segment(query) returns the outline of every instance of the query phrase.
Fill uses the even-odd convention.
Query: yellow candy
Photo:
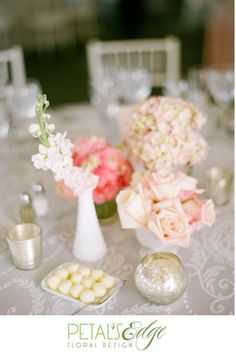
[[[78,298],[80,294],[84,288],[81,284],[77,284],[73,286],[72,286],[70,290],[70,293],[72,297],[77,298]]]
[[[47,278],[46,282],[48,287],[53,290],[56,290],[61,280],[58,276],[53,275],[51,276],[48,278]]]
[[[76,283],[81,283],[81,281],[83,277],[82,275],[78,273],[74,273],[73,275],[72,273],[71,280],[72,282],[78,284]]]
[[[68,295],[72,286],[72,284],[71,280],[65,280],[61,281],[61,282],[59,286],[59,290],[62,294],[67,295]]]
[[[107,291],[106,286],[99,282],[97,283],[95,283],[93,287],[93,291],[96,297],[101,297],[105,295]]]
[[[73,263],[71,264],[67,267],[67,269],[69,272],[70,273],[74,273],[78,272],[79,268],[79,264]]]
[[[63,268],[56,270],[54,274],[55,275],[59,277],[61,279],[67,279],[69,274],[68,270],[66,268]]]
[[[91,288],[94,283],[94,278],[88,277],[84,277],[86,278],[83,278],[81,283],[85,286],[84,287],[89,289],[90,288]]]
[[[81,266],[80,269],[80,274],[82,274],[84,276],[89,276],[91,272],[91,269],[87,267]]]
[[[113,277],[108,275],[104,275],[101,279],[102,280],[100,280],[103,285],[108,289],[112,287],[113,285],[114,287],[115,281]]]
[[[92,271],[91,276],[92,277],[96,280],[99,280],[103,275],[104,274],[102,270],[100,269],[96,269]]]
[[[93,303],[95,300],[95,295],[91,290],[85,289],[87,290],[83,290],[80,294],[80,300],[85,303],[88,304]]]

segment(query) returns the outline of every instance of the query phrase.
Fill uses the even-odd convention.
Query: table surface
[[[0,167],[1,186],[0,191],[1,202],[0,207],[1,222],[0,243],[0,314],[4,315],[17,314],[44,315],[62,314],[67,315],[72,314],[78,307],[78,305],[48,294],[41,289],[40,282],[45,275],[58,265],[64,262],[75,260],[71,252],[75,229],[76,215],[76,202],[62,199],[57,195],[51,174],[33,169],[30,158],[37,148],[37,144],[29,135],[23,139],[19,140],[9,139],[6,143],[1,142],[0,151],[1,156]],[[189,249],[178,249],[178,254],[181,258],[189,275],[189,283],[186,293],[179,299],[170,305],[162,306],[151,304],[138,293],[134,283],[134,273],[144,251],[138,243],[132,230],[122,230],[118,219],[112,224],[102,226],[102,230],[108,246],[108,252],[107,257],[93,264],[114,275],[127,280],[124,287],[119,293],[103,306],[95,310],[85,309],[78,314],[118,314],[179,315],[234,314],[234,284],[233,267],[234,263],[233,220],[233,191],[229,204],[216,208],[217,218],[215,224],[211,229],[205,228],[193,235]],[[50,214],[39,222],[43,230],[43,242],[44,256],[41,264],[37,269],[25,271],[17,269],[13,266],[3,230],[17,223],[19,214],[18,195],[23,191],[30,191],[32,183],[39,180],[44,184],[48,200],[50,204]],[[59,131],[67,130],[69,136],[73,139],[78,136],[104,133],[113,134],[107,128],[107,122],[101,119],[95,109],[88,105],[71,105],[58,108],[52,112],[54,121]],[[207,167],[215,165],[228,167],[233,171],[233,137],[214,127],[214,117],[209,113],[209,121],[211,128],[205,129],[210,147],[208,158],[202,165],[194,169],[193,174],[201,178],[203,172]],[[109,126],[116,132],[117,123],[112,121]]]

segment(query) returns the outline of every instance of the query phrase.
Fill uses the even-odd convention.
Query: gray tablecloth
[[[55,267],[63,262],[75,260],[71,252],[76,220],[76,202],[64,200],[57,195],[51,174],[35,170],[30,161],[31,154],[36,151],[37,143],[32,140],[29,135],[17,142],[12,139],[7,142],[1,142],[0,180],[1,178],[0,197],[1,201],[0,206],[1,223],[0,240],[0,314],[71,314],[77,309],[77,305],[53,296],[43,291],[40,286],[41,279]],[[178,254],[181,258],[189,274],[189,286],[184,295],[174,303],[166,306],[158,306],[150,303],[139,294],[134,283],[134,273],[144,251],[138,243],[132,230],[125,231],[121,229],[118,218],[113,224],[102,226],[102,230],[109,248],[107,256],[95,264],[110,273],[127,280],[124,288],[104,306],[92,312],[88,308],[83,310],[79,314],[166,314],[234,314],[233,283],[233,266],[234,262],[233,237],[233,193],[231,200],[227,205],[217,208],[217,219],[212,229],[206,228],[192,236],[190,249],[179,249]],[[11,262],[10,255],[2,228],[7,228],[17,223],[19,210],[18,199],[19,193],[25,190],[31,191],[31,183],[40,180],[44,185],[51,208],[50,215],[38,221],[43,229],[44,240],[43,242],[44,254],[42,263],[38,268],[28,271],[16,269]],[[80,135],[102,134],[107,124],[101,120],[96,112],[92,107],[85,105],[61,107],[53,112],[53,118],[59,131],[67,130],[69,135],[72,139]],[[233,170],[233,138],[222,131],[215,128],[211,125],[211,129],[206,130],[210,147],[208,159],[202,166],[194,169],[194,175],[201,177],[203,171],[207,166],[218,165],[225,166]]]

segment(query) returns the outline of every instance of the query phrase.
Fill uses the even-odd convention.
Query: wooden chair
[[[5,86],[10,80],[13,87],[18,88],[25,86],[26,82],[26,77],[24,61],[22,48],[18,46],[9,49],[0,51],[0,85]]]
[[[178,82],[180,78],[180,41],[174,37],[169,37],[162,39],[127,40],[117,41],[108,41],[104,42],[100,41],[90,41],[87,45],[87,59],[90,79],[95,82],[103,77],[112,76],[121,68],[130,69],[143,68],[147,69],[151,77],[152,85],[154,87],[161,86],[167,82]]]

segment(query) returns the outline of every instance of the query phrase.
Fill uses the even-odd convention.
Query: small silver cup
[[[42,230],[38,225],[25,223],[26,224],[19,224],[13,227],[8,231],[7,235],[7,239],[11,254],[14,265],[18,268],[22,269],[27,270],[35,268],[40,265],[42,257]]]
[[[233,178],[231,171],[225,168],[221,167],[212,167],[206,171],[204,176],[205,178],[205,182],[206,192],[209,197],[212,198],[213,202],[217,205],[223,205],[227,203],[230,199],[230,195],[232,182]]]

